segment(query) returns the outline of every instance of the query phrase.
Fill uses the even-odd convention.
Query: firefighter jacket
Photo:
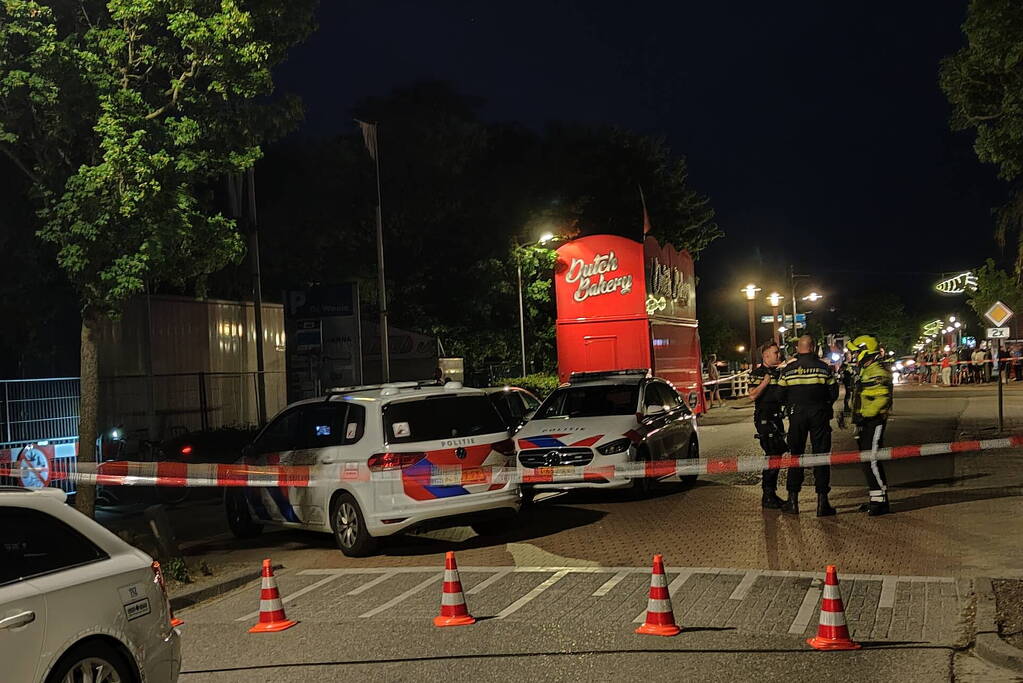
[[[814,353],[801,353],[781,371],[778,385],[782,389],[785,403],[793,410],[829,409],[838,396],[838,384],[831,367],[822,361]]]
[[[893,382],[891,372],[880,363],[877,361],[861,366],[854,388],[853,408],[852,409],[854,418],[863,418],[886,417],[890,409],[893,395]]]

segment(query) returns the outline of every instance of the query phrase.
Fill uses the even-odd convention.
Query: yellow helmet
[[[869,360],[877,356],[880,350],[880,346],[877,338],[872,335],[862,335],[847,343],[847,347],[852,354],[856,356],[857,362],[862,364],[865,360]]]

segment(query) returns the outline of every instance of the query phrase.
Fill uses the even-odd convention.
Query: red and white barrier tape
[[[691,460],[660,460],[612,465],[561,466],[530,468],[507,466],[464,467],[457,465],[434,467],[427,473],[412,473],[400,470],[370,471],[365,464],[355,463],[307,466],[268,466],[133,462],[79,463],[78,471],[61,476],[79,483],[106,485],[189,487],[301,487],[330,486],[345,482],[409,482],[429,486],[450,486],[518,483],[533,484],[583,482],[605,482],[625,478],[663,478],[673,476],[708,476],[775,469],[892,460],[945,454],[974,452],[1023,446],[1023,434],[1010,437],[882,448],[877,451],[853,451],[818,454]],[[28,472],[16,464],[0,467],[0,476],[19,477]]]

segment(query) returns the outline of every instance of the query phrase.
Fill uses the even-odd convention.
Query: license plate
[[[480,468],[470,468],[462,471],[462,485],[481,484],[486,483],[486,473]]]
[[[552,467],[540,467],[535,469],[535,475],[539,477],[546,478],[553,478],[555,469]]]

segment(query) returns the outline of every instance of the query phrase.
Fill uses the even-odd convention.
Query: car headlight
[[[631,445],[630,439],[626,438],[621,438],[600,446],[596,450],[602,455],[612,455],[622,453],[627,451]]]

